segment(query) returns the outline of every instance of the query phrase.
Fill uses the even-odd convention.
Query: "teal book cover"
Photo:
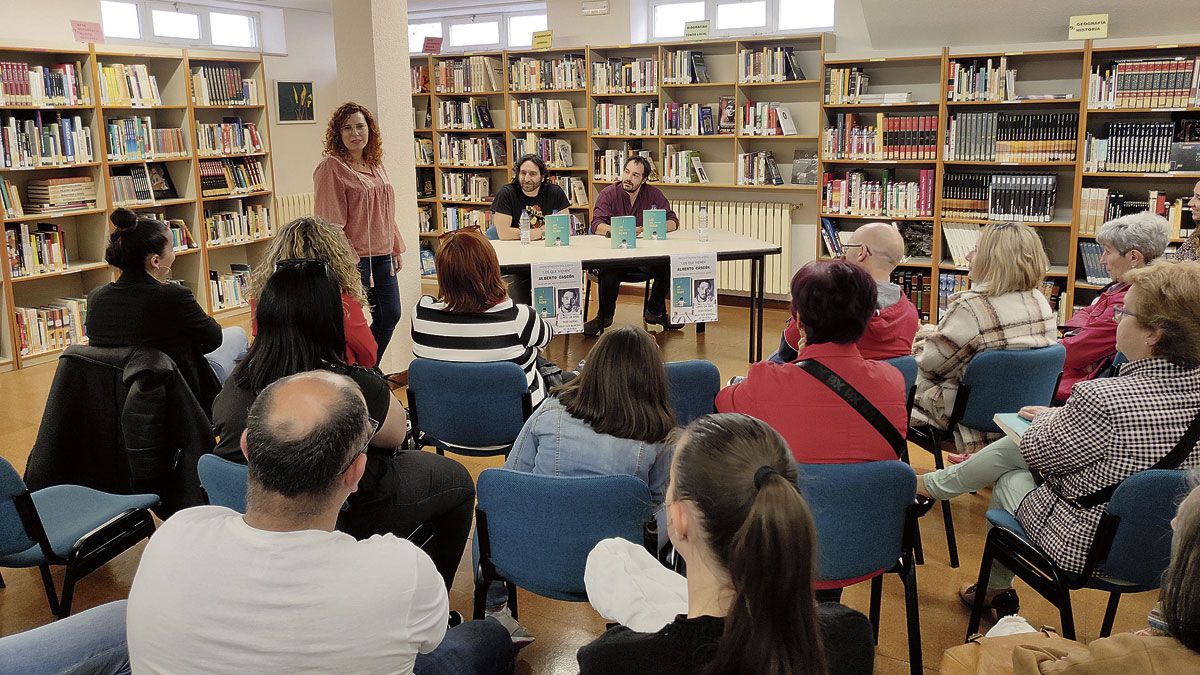
[[[543,318],[555,318],[555,289],[552,287],[538,287],[533,289],[533,306],[535,311]]]
[[[648,209],[643,212],[643,238],[651,240],[663,240],[667,239],[666,220],[667,210],[659,209]]]
[[[631,249],[636,248],[636,229],[637,231],[636,218],[633,216],[616,216],[611,218],[610,226],[611,246],[612,249]]]
[[[570,215],[566,214],[557,214],[545,216],[545,242],[547,247],[562,247],[569,246],[570,242],[570,232],[571,228]]]

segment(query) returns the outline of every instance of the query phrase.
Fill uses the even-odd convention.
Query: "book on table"
[[[545,244],[549,247],[562,247],[569,246],[571,229],[570,215],[564,213],[545,216]]]
[[[637,225],[635,216],[615,216],[611,218],[610,227],[611,249],[631,249],[636,248],[636,241],[637,237],[636,233]]]
[[[643,238],[651,240],[663,240],[667,239],[666,220],[667,211],[662,209],[648,209],[643,211]]]
[[[1019,444],[1021,438],[1030,426],[1030,421],[1023,418],[1018,413],[997,413],[994,417],[994,421],[999,428],[1003,430],[1006,436]]]

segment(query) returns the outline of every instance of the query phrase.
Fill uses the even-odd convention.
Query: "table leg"
[[[765,301],[765,257],[760,257],[758,261],[758,269],[757,288],[758,292],[757,305],[757,318],[756,341],[757,341],[755,362],[762,360],[763,346],[763,321]]]
[[[756,300],[758,293],[757,287],[758,279],[758,272],[757,274],[759,260],[756,258],[750,258],[750,274],[749,317],[748,336],[749,340],[748,349],[748,362],[755,363],[756,329]]]

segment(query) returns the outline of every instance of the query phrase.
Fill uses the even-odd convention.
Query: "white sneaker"
[[[515,649],[519,649],[533,642],[535,638],[529,631],[514,618],[506,604],[495,610],[487,610],[485,613],[485,619],[490,619],[500,623],[509,633]]]

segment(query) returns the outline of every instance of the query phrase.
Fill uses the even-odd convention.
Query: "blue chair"
[[[1030,405],[1050,405],[1063,369],[1066,349],[1059,343],[1045,347],[1028,350],[986,350],[974,356],[964,370],[946,431],[929,426],[910,427],[908,439],[933,454],[937,469],[945,468],[940,446],[944,440],[951,439],[958,426],[991,433],[1003,433],[993,420],[996,413],[1013,412]],[[951,567],[956,568],[959,564],[950,500],[941,500]]]
[[[544,597],[573,602],[587,602],[584,573],[588,553],[603,539],[618,537],[643,545],[654,555],[656,544],[649,487],[633,475],[573,477],[544,476],[503,469],[486,469],[480,474],[477,487],[476,530],[481,573],[475,586],[474,618],[483,619],[488,585],[493,581],[504,581],[509,592],[508,606],[517,617],[516,587],[520,587]]]
[[[721,387],[719,370],[712,362],[705,360],[689,360],[685,361],[665,363],[665,367],[670,389],[670,401],[679,425],[684,427],[693,420],[707,414],[715,413],[715,397]]]
[[[918,368],[915,357],[908,355],[904,355],[885,360],[885,362],[898,369],[901,373],[904,379],[907,395],[906,402],[908,411],[910,416],[915,392],[915,384],[917,376]]]
[[[895,460],[844,464],[800,464],[798,485],[813,515],[818,535],[818,563],[814,586],[821,590],[842,588],[871,579],[869,616],[877,643],[879,630],[883,575],[896,572],[904,587],[911,672],[918,675],[923,672],[916,567],[913,557],[917,518],[914,506],[916,479],[913,469],[904,462]]]
[[[246,512],[246,486],[248,469],[246,465],[227,460],[214,454],[205,454],[199,459],[197,469],[201,483],[208,497],[208,504],[223,506],[242,513]]]
[[[78,580],[102,566],[141,540],[151,536],[155,528],[149,508],[159,503],[159,496],[151,494],[115,495],[76,485],[57,485],[30,492],[12,465],[0,457],[0,567],[20,568],[39,567],[51,611],[60,618],[70,615],[75,584]],[[60,597],[56,592],[49,565],[63,565],[66,569]]]
[[[428,444],[432,444],[440,455],[447,451],[468,456],[484,456],[507,455],[525,422],[532,413],[532,403],[525,374],[521,367],[512,362],[458,363],[419,358],[410,363],[407,393],[413,430]]]
[[[1058,567],[1047,554],[1032,542],[1014,515],[1002,509],[991,509],[986,513],[991,528],[986,539],[976,589],[986,589],[993,561],[999,562],[1059,609],[1061,620],[1061,634],[1068,639],[1076,639],[1070,591],[1085,588],[1106,591],[1110,594],[1099,637],[1110,636],[1121,594],[1157,590],[1170,561],[1172,534],[1170,522],[1188,489],[1185,472],[1177,470],[1145,470],[1129,476],[1118,486],[1106,508],[1080,574],[1068,572]],[[977,592],[967,632],[968,638],[978,630],[986,594]]]
[[[486,238],[490,240],[499,240],[498,232],[495,225],[490,225],[487,229],[485,233]]]

